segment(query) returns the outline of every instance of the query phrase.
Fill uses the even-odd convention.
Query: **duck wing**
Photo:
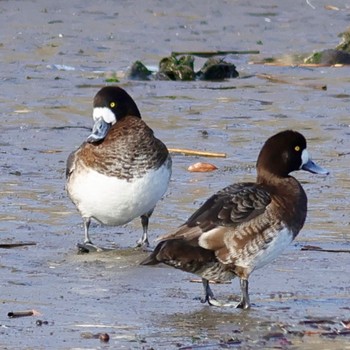
[[[271,202],[271,197],[269,193],[254,183],[238,183],[229,186],[221,190],[209,198],[186,222],[175,231],[160,237],[156,240],[161,241],[172,239],[182,239],[195,243],[203,233],[213,231],[219,236],[223,235],[228,227],[234,228],[257,217],[265,212],[266,208]]]

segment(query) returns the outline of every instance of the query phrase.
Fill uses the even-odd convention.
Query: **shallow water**
[[[1,250],[0,347],[6,349],[70,349],[87,348],[152,349],[213,349],[224,347],[251,349],[271,348],[292,349],[350,349],[349,336],[327,336],[320,333],[342,329],[341,321],[350,320],[349,253],[331,253],[300,250],[306,244],[334,250],[349,249],[349,133],[349,68],[320,68],[274,67],[248,63],[264,57],[310,52],[335,46],[338,42],[337,35],[348,26],[349,8],[340,1],[331,1],[340,10],[326,10],[327,1],[311,1],[313,8],[304,1],[230,1],[77,1],[61,1],[54,5],[43,1],[0,1],[1,94],[0,181],[0,243],[35,241],[35,246]],[[275,262],[256,272],[251,276],[250,291],[253,308],[248,311],[210,308],[193,299],[203,292],[200,284],[191,282],[193,276],[165,267],[150,268],[137,266],[146,253],[132,249],[141,232],[139,219],[119,229],[93,225],[91,232],[95,243],[119,247],[117,251],[101,254],[77,255],[76,243],[83,241],[81,219],[64,192],[65,159],[83,141],[92,125],[91,114],[92,98],[110,74],[122,76],[132,62],[139,59],[153,66],[172,51],[194,50],[260,50],[261,55],[232,57],[242,78],[219,82],[137,82],[122,78],[120,83],[135,99],[146,121],[169,147],[178,147],[228,153],[225,159],[209,159],[174,155],[172,180],[166,197],[159,204],[150,221],[151,242],[161,234],[179,225],[213,192],[235,181],[253,180],[255,161],[260,148],[267,137],[282,129],[293,128],[303,132],[308,140],[309,151],[317,162],[332,171],[328,178],[301,172],[294,175],[303,183],[309,198],[309,214],[304,228],[294,243]],[[188,173],[187,166],[198,161],[209,161],[220,169],[211,173]],[[231,284],[213,285],[213,291],[222,299],[239,292],[237,280]],[[8,319],[8,311],[36,309],[42,316]],[[107,332],[111,338],[107,345],[83,335],[87,333]],[[285,84],[264,79],[258,74],[269,74],[290,82]],[[313,85],[327,86],[327,90],[309,87]],[[35,325],[38,319],[49,322],[40,326]]]

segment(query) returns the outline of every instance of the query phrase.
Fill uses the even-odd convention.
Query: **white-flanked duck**
[[[66,170],[68,195],[76,206],[83,219],[85,234],[84,245],[98,248],[92,244],[89,233],[90,221],[94,219],[102,224],[114,226],[126,224],[137,217],[141,217],[143,229],[142,237],[137,242],[139,246],[149,244],[147,231],[149,219],[157,203],[166,192],[171,175],[172,161],[166,146],[160,140],[155,137],[153,132],[142,119],[138,108],[129,94],[121,88],[116,86],[108,86],[103,88],[96,94],[93,104],[93,114],[94,124],[92,132],[84,143],[68,157]]]
[[[241,299],[235,307],[246,309],[250,307],[248,288],[248,278],[253,271],[265,265],[277,257],[295,238],[303,226],[307,215],[307,197],[301,185],[290,173],[297,170],[326,175],[329,172],[315,164],[308,155],[306,139],[299,132],[288,130],[274,135],[266,141],[261,150],[257,162],[257,179],[255,183],[235,183],[221,190],[212,196],[181,226],[173,232],[160,237],[159,242],[154,251],[140,264],[151,265],[163,263],[179,269],[199,275],[202,279],[205,293],[202,302],[207,302],[211,305],[227,305],[216,300],[209,285],[209,280],[220,281],[227,281],[236,277],[240,278]]]

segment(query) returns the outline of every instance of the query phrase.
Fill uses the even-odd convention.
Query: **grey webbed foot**
[[[107,251],[110,249],[99,247],[90,242],[85,242],[83,243],[78,243],[77,245],[79,254],[84,254],[88,253],[97,252]]]
[[[248,291],[248,280],[240,279],[240,284],[242,295],[241,299],[238,303],[236,302],[224,302],[216,299],[209,285],[209,281],[208,280],[203,278],[202,281],[204,289],[204,298],[200,298],[202,303],[206,303],[207,302],[210,306],[223,307],[232,307],[237,308],[246,309],[250,308],[250,305]]]
[[[137,247],[141,247],[146,248],[144,247],[148,248],[150,246],[147,235],[143,235],[138,241],[137,239],[136,246]]]

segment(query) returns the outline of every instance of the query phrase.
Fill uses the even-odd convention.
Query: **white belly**
[[[134,179],[130,182],[101,174],[91,169],[86,169],[82,172],[74,172],[71,176],[68,186],[68,192],[72,200],[78,208],[83,217],[90,217],[106,225],[123,225],[153,209],[158,201],[166,192],[170,178],[171,172],[168,167],[163,166],[156,170],[151,170],[141,178]]]

